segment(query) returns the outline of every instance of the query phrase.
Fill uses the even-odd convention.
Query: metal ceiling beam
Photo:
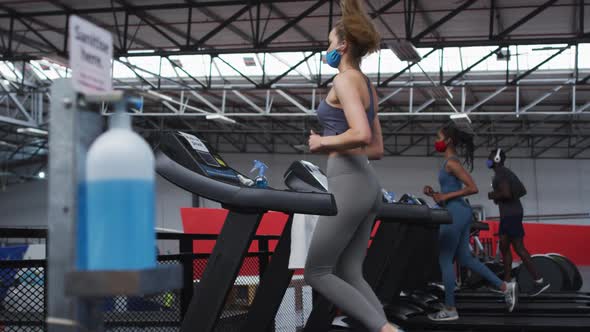
[[[175,70],[176,69],[177,69],[181,71],[204,89],[207,89],[207,86],[199,80],[189,73],[181,66],[180,66],[176,63],[167,57],[166,58]]]
[[[243,94],[240,92],[236,90],[232,90],[232,94],[233,93],[238,97],[244,101],[245,103],[249,105],[260,114],[264,114],[265,112],[262,108],[257,105],[251,100]]]
[[[505,86],[498,89],[475,104],[465,110],[465,113],[470,113],[484,104],[501,93],[507,89],[507,87]]]
[[[378,86],[381,87],[387,86],[388,83],[394,80],[405,73],[408,70],[418,63],[419,62],[414,62],[410,64],[409,64],[403,69],[397,73],[384,80],[384,81],[379,83]],[[434,48],[423,56],[422,60],[426,58],[437,50],[438,49]]]
[[[538,151],[533,151],[533,158],[537,158],[541,156],[543,154],[556,146],[565,140],[569,139],[571,137],[565,137],[561,138],[558,138],[556,141],[549,145],[543,148],[542,150]]]
[[[60,49],[39,32],[39,31],[31,26],[31,25],[21,18],[17,17],[17,20],[36,36],[40,39],[51,49],[56,53],[62,56],[66,55],[65,54],[65,51]]]
[[[493,55],[497,54],[497,53],[501,48],[502,47],[498,47],[471,65],[444,82],[444,85],[449,85],[454,81],[462,77],[478,65],[486,60]]]
[[[509,35],[512,32],[545,10],[557,2],[559,0],[549,0],[544,3],[536,8],[528,14],[500,33],[495,38],[499,39],[503,39]]]
[[[412,42],[414,43],[419,41],[427,35],[433,31],[437,29],[442,25],[450,20],[464,10],[469,7],[473,4],[479,0],[468,0],[433,24],[429,26],[424,30],[411,38]]]
[[[165,27],[169,31],[175,34],[179,37],[186,38],[186,32],[179,29],[164,22],[159,18],[147,12],[148,10],[142,8],[138,6],[131,4],[125,0],[113,0],[122,5],[125,11],[137,16],[153,28],[164,36],[167,35],[169,40],[175,44],[176,46],[181,47],[180,43],[166,33],[157,26],[158,25]],[[191,41],[195,42],[197,41],[194,37]],[[113,12],[116,9],[112,8]]]
[[[402,1],[400,0],[392,0],[385,4],[377,10],[371,13],[370,16],[373,20],[374,19],[380,16],[397,4]]]
[[[309,41],[312,42],[318,42],[313,36],[299,25],[295,25],[294,28],[297,32]],[[289,16],[287,15],[282,11],[271,3],[267,4],[266,3],[267,8],[271,11],[275,12],[280,18],[288,22],[289,18]]]
[[[196,42],[196,47],[200,47],[205,44],[205,43],[224,29],[248,11],[252,7],[252,2],[243,7],[231,16],[224,21],[220,23],[217,27],[213,29],[208,33]]]
[[[563,88],[564,85],[560,85],[555,87],[550,91],[544,94],[527,105],[519,109],[520,114],[521,113],[525,113],[526,112],[544,100]]]
[[[224,60],[224,59],[220,57],[217,57],[215,58],[220,60],[234,71],[256,87],[261,89],[261,85],[253,80],[248,76],[244,74],[228,62]]]
[[[303,112],[307,114],[314,114],[311,110],[310,108],[307,108],[302,105],[292,97],[283,91],[279,89],[277,89],[276,92],[284,98],[290,102]]]
[[[328,0],[318,0],[316,3],[307,9],[298,16],[294,18],[286,24],[280,28],[274,33],[263,41],[261,42],[261,46],[266,47],[274,40],[305,18],[310,14],[325,4]]]
[[[391,27],[385,20],[382,16],[387,10],[394,6],[402,0],[393,0],[379,8],[380,9],[376,9],[372,3],[368,1],[367,4],[373,12],[369,14],[371,18],[374,19],[378,18],[385,28],[390,32],[393,37],[397,37],[396,33],[395,33]]]
[[[265,84],[265,87],[271,87],[271,86],[279,81],[286,76],[292,71],[294,70],[300,65],[304,63],[310,59],[312,57],[316,55],[316,52],[314,52],[306,56],[301,60],[286,71],[280,75],[272,79],[272,80]]]
[[[562,53],[566,50],[570,48],[571,45],[566,46],[568,47],[564,47],[547,58],[532,68],[526,71],[525,73],[521,74],[509,82],[510,85],[514,85],[518,82],[532,73],[538,69],[543,65],[550,61],[554,58]]]

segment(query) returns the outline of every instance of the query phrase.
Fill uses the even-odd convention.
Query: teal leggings
[[[447,202],[447,208],[453,218],[453,224],[441,225],[439,236],[439,245],[440,251],[439,260],[443,281],[445,288],[445,306],[450,307],[455,307],[455,298],[454,294],[456,279],[453,261],[455,258],[460,265],[469,269],[483,277],[496,287],[500,288],[503,282],[490,270],[483,264],[473,256],[469,248],[469,240],[470,228],[472,220],[472,211],[470,206],[462,199],[456,199],[451,201]]]

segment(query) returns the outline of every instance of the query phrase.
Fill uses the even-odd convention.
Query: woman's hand
[[[309,146],[310,152],[317,152],[321,151],[322,147],[321,140],[322,137],[314,132],[315,131],[311,130],[309,140],[308,142]]]
[[[426,195],[430,197],[432,197],[434,193],[434,191],[432,187],[427,185],[427,186],[424,187],[423,192]]]
[[[438,193],[434,193],[433,192],[432,197],[434,200],[438,205],[442,205],[446,202],[447,198],[446,194]]]

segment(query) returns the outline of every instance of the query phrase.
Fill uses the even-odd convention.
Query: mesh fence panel
[[[4,331],[16,331],[18,326],[18,331],[33,331],[42,330],[45,318],[45,294],[44,290],[45,274],[44,261],[5,261],[0,263],[0,326],[4,326]]]
[[[44,331],[44,323],[46,315],[45,292],[45,261],[2,261],[0,265],[0,332],[30,332]],[[176,332],[180,330],[181,320],[181,289],[144,297],[127,297],[119,296],[105,300],[104,309],[105,326],[108,331],[119,332],[144,331],[155,332]],[[240,330],[246,320],[248,311],[254,299],[259,283],[259,272],[264,263],[268,263],[268,257],[263,254],[249,254],[242,264],[239,275],[228,295],[216,331],[231,332]],[[302,275],[295,275],[286,291],[274,322],[274,331],[287,332],[295,332],[301,330],[312,309],[312,288],[305,284]],[[205,269],[207,258],[202,255],[193,260],[193,278],[197,283]],[[179,260],[161,258],[158,264],[180,264]]]
[[[294,275],[288,288],[286,291],[276,316],[274,327],[276,332],[295,332],[302,331],[306,321],[312,310],[312,288],[304,282],[303,275]]]
[[[181,320],[181,310],[180,306],[181,290],[174,290],[155,295],[140,297],[133,297],[119,296],[105,300],[104,307],[104,312],[105,326],[107,331],[127,332],[138,331],[160,332],[179,331]],[[170,264],[179,264],[179,260],[170,260],[160,259],[158,263],[161,265]]]

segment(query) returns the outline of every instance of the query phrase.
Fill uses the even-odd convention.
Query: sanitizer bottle
[[[117,103],[115,114],[110,117],[109,130],[103,134],[92,144],[87,154],[85,193],[85,218],[81,218],[82,223],[79,235],[85,240],[86,244],[78,253],[87,257],[78,261],[81,269],[96,270],[128,270],[152,268],[156,266],[155,249],[156,245],[154,215],[155,186],[154,157],[149,145],[131,129],[131,118],[126,112],[127,103],[132,101],[127,100]]]
[[[267,188],[268,184],[268,181],[265,175],[265,172],[268,168],[268,166],[261,161],[257,160],[254,160],[254,166],[251,171],[252,172],[258,171],[258,175],[255,179],[254,182],[256,187],[261,188]]]

